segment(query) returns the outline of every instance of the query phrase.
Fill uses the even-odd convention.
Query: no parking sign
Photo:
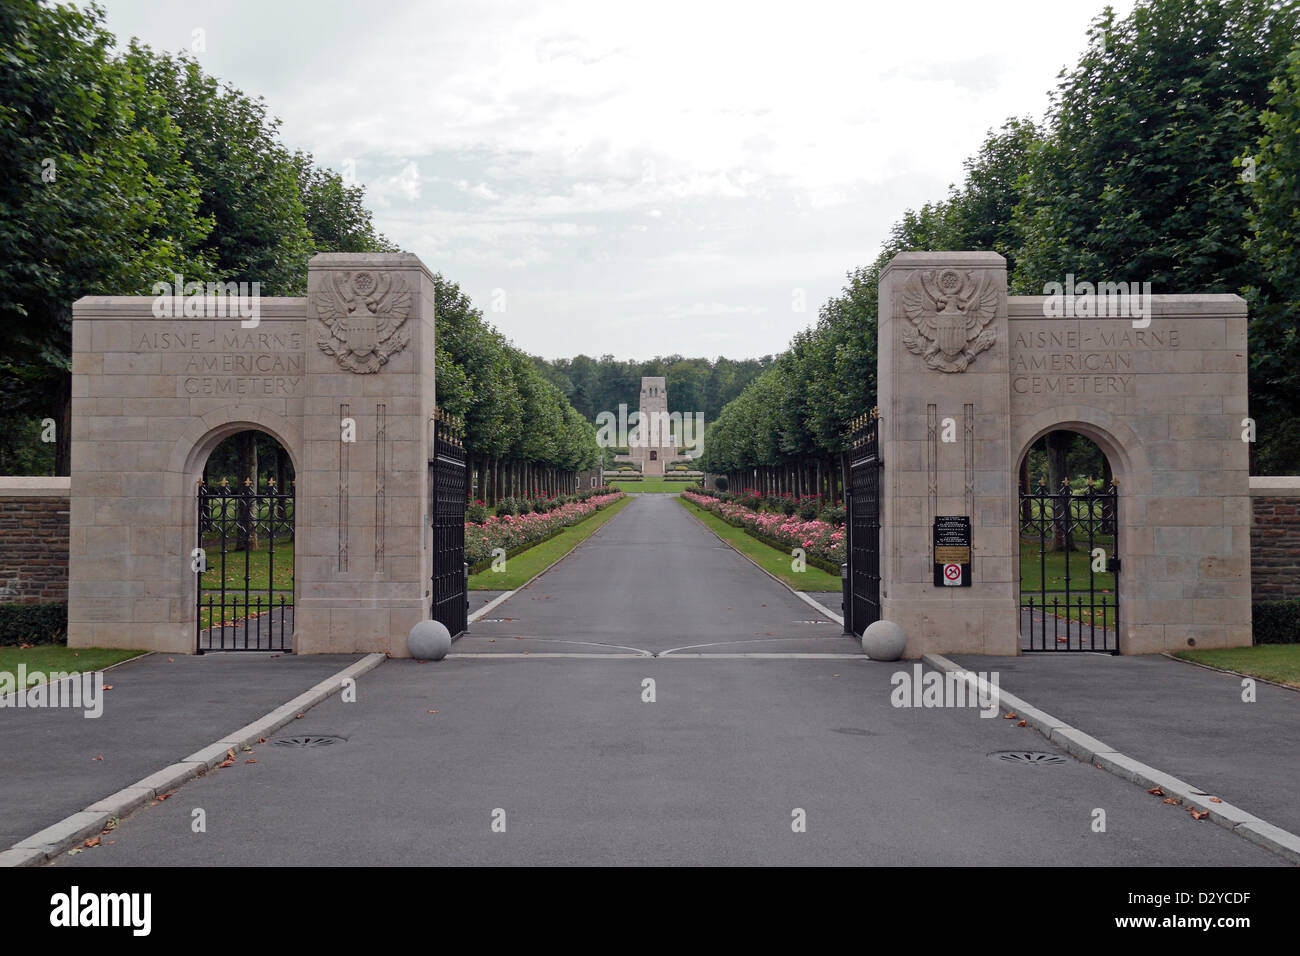
[[[971,525],[969,516],[936,516],[933,527],[934,586],[947,587],[971,587]]]

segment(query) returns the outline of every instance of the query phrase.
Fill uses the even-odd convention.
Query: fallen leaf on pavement
[[[435,714],[439,712],[435,709],[431,709],[426,712],[429,714]]]
[[[113,685],[109,684],[104,684],[102,688],[104,690],[109,690],[113,689]]]
[[[218,768],[228,768],[234,764],[234,759],[228,759],[218,764]]]
[[[101,839],[99,836],[86,840],[83,845],[84,847],[89,848],[99,846],[101,843]]]
[[[1157,786],[1148,790],[1147,792],[1152,795],[1160,796],[1164,796],[1164,792],[1161,787]]]
[[[101,755],[98,756],[94,757],[91,759],[94,761],[101,761],[105,758]]]
[[[253,764],[257,763],[256,759],[251,758],[246,760],[245,761],[246,764]]]
[[[1004,719],[1016,719],[1018,716],[1015,712],[1009,712],[1004,715]]]
[[[1181,802],[1176,798],[1172,797],[1168,797],[1161,801],[1165,804],[1175,805]]]
[[[1027,725],[1027,721],[1022,719],[1018,722],[1017,726],[1020,727],[1026,727]]]
[[[1223,802],[1220,798],[1214,797],[1210,797],[1208,801],[1215,803],[1221,803]]]
[[[295,716],[295,719],[302,719],[305,715],[304,713],[300,713]]]
[[[267,742],[267,738],[263,737],[260,737],[258,741],[260,743],[265,743]]]
[[[1199,811],[1193,808],[1189,808],[1189,811],[1193,818],[1198,821],[1208,816],[1208,810],[1203,811]]]

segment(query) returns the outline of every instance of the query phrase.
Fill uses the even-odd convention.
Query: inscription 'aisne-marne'
[[[1132,350],[1177,349],[1181,344],[1179,330],[1083,329],[1022,330],[1014,337],[1017,348],[1023,350],[1012,356],[1012,372],[1047,373],[1013,376],[1011,384],[1013,392],[1020,394],[1131,394],[1134,382]]]
[[[142,352],[161,351],[245,351],[268,352],[301,352],[304,348],[303,333],[299,331],[284,332],[230,330],[221,332],[220,337],[214,332],[206,333],[200,330],[185,329],[142,333],[137,341],[137,349]]]
[[[190,353],[177,380],[177,397],[204,396],[246,396],[289,397],[299,394],[305,370],[304,336],[301,331],[222,329],[185,328],[143,332],[137,338],[137,349],[142,352]]]

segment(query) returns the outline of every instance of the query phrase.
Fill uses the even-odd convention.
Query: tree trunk
[[[60,376],[60,382],[54,397],[56,427],[53,475],[58,476],[70,476],[71,406],[71,373]]]
[[[1019,489],[1022,496],[1021,502],[1021,513],[1022,527],[1027,526],[1033,521],[1033,502],[1024,496],[1030,494],[1029,454],[1027,450],[1021,461],[1019,476]]]
[[[252,503],[251,494],[256,492],[255,481],[257,466],[255,432],[245,431],[238,434],[236,438],[237,467],[236,490],[239,496],[237,506],[236,548],[240,550],[256,547],[255,536],[252,532]],[[245,484],[247,479],[252,479],[252,484]]]
[[[1068,528],[1070,523],[1068,489],[1063,487],[1063,483],[1066,479],[1066,458],[1073,434],[1065,431],[1054,431],[1047,434],[1045,443],[1047,455],[1049,489],[1054,495],[1062,496],[1055,499],[1056,505],[1053,510],[1053,526],[1051,551],[1064,551],[1072,549]]]

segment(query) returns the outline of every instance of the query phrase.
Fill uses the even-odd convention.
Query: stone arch
[[[1074,431],[1094,441],[1101,449],[1109,461],[1122,493],[1133,493],[1139,491],[1134,486],[1141,476],[1150,474],[1150,467],[1139,438],[1125,421],[1094,407],[1083,405],[1072,405],[1045,408],[1030,416],[1022,417],[1012,425],[1012,448],[1017,449],[1012,466],[1017,466],[1034,442],[1049,432],[1060,429]]]
[[[1128,605],[1130,596],[1141,591],[1134,580],[1141,572],[1135,561],[1124,561],[1134,548],[1134,517],[1140,510],[1134,497],[1149,491],[1150,467],[1140,439],[1124,420],[1095,407],[1084,405],[1067,405],[1041,409],[1032,415],[1013,420],[1011,448],[1018,449],[1011,463],[1016,470],[1033,444],[1049,432],[1060,430],[1075,432],[1093,441],[1107,458],[1118,487],[1116,506],[1118,533],[1114,556],[1120,559],[1125,570],[1116,576],[1116,596],[1121,609]],[[1118,636],[1121,649],[1127,646],[1128,617],[1121,611]],[[1016,577],[1020,580],[1020,547],[1016,544]]]
[[[288,419],[262,407],[254,405],[232,405],[213,409],[194,421],[175,442],[172,448],[168,470],[182,475],[186,482],[196,481],[208,456],[223,439],[241,431],[249,429],[264,431],[279,442],[289,455],[296,472],[301,472],[303,451],[300,429]]]
[[[207,459],[223,440],[242,431],[259,431],[275,439],[289,456],[296,474],[301,474],[303,456],[300,430],[293,422],[260,406],[236,404],[213,409],[194,421],[172,447],[169,469],[180,476],[182,506],[180,553],[187,556],[198,538],[196,491]],[[194,636],[198,581],[193,574],[187,578],[185,589],[189,610],[186,625],[191,641]],[[299,522],[294,523],[295,553],[301,554],[306,530]],[[301,577],[295,573],[293,603],[296,609],[301,588]],[[298,650],[298,633],[295,625],[293,649]]]

